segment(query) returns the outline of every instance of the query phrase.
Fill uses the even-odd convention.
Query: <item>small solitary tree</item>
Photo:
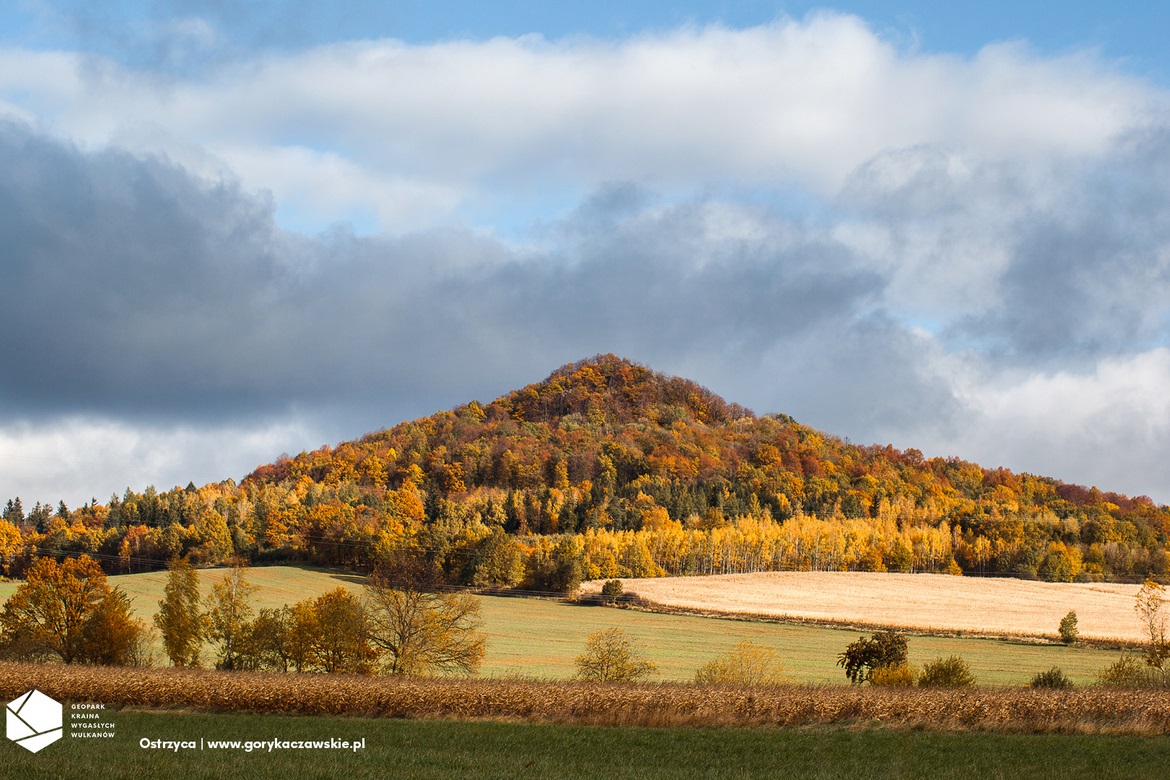
[[[643,658],[641,650],[616,627],[610,627],[590,634],[587,640],[585,650],[575,661],[578,669],[577,679],[594,682],[625,682],[636,681],[658,670],[655,664]]]
[[[1059,622],[1059,635],[1063,643],[1067,645],[1074,645],[1078,637],[1078,621],[1075,611],[1071,611]]]
[[[607,604],[614,605],[623,592],[623,586],[621,580],[617,579],[613,579],[605,582],[601,588],[601,595]]]
[[[186,557],[182,559],[173,559],[168,566],[168,579],[163,598],[159,603],[159,611],[154,617],[154,622],[161,632],[164,649],[174,667],[199,667],[201,646],[207,631],[207,619],[200,607],[200,593],[197,573]]]
[[[892,631],[886,630],[876,632],[868,639],[863,637],[852,643],[838,657],[837,665],[844,667],[846,675],[853,684],[861,684],[870,680],[873,669],[903,664],[907,662],[908,647],[905,635]]]

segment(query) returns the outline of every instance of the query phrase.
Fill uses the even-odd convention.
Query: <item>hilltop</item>
[[[179,553],[209,565],[237,552],[261,562],[304,561],[368,568],[406,554],[423,560],[447,583],[562,590],[585,578],[727,573],[794,569],[1013,574],[1059,581],[1132,578],[1167,574],[1170,509],[1154,502],[949,458],[924,458],[919,450],[855,445],[800,424],[786,415],[758,416],[688,380],[667,376],[611,354],[563,366],[545,379],[484,404],[476,402],[260,467],[243,480],[169,491],[134,493],[73,511],[6,512],[0,540],[10,573],[19,573],[25,555],[42,550],[91,551],[112,570],[151,568]]]

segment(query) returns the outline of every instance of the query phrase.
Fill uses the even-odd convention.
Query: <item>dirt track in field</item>
[[[719,613],[747,614],[938,631],[961,631],[973,633],[1056,637],[1060,620],[1071,610],[1077,612],[1079,633],[1083,638],[1141,641],[1144,635],[1134,610],[1139,585],[1107,583],[1052,583],[999,578],[956,577],[947,575],[850,572],[787,572],[622,580],[625,591],[665,607]],[[583,584],[582,593],[599,592],[600,581]]]

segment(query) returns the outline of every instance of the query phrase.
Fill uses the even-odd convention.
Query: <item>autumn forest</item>
[[[545,380],[485,404],[475,402],[344,443],[263,465],[243,479],[159,492],[152,488],[73,508],[8,500],[0,524],[0,558],[5,576],[20,577],[38,556],[91,555],[109,574],[158,569],[182,555],[198,566],[216,565],[237,554],[255,563],[304,562],[368,571],[404,555],[423,561],[446,584],[565,592],[584,579],[788,570],[851,570],[1023,576],[1058,581],[1145,578],[1169,573],[1170,507],[1045,477],[983,467],[955,458],[926,458],[918,451],[852,444],[800,424],[785,415],[758,416],[685,379],[671,378],[609,354],[561,367]]]

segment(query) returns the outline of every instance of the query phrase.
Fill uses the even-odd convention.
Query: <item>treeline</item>
[[[155,568],[185,555],[197,566],[218,564],[235,555],[257,563],[302,561],[372,570],[404,550],[423,553],[448,584],[562,590],[582,578],[799,569],[1007,574],[1065,581],[1165,576],[1170,570],[1170,508],[1153,502],[947,458],[926,459],[916,450],[858,446],[815,431],[782,415],[759,417],[684,379],[668,378],[610,355],[566,366],[545,380],[484,405],[477,402],[259,468],[242,481],[126,494],[76,509],[38,504],[27,513],[17,498],[8,502],[0,522],[0,558],[6,574],[19,577],[38,556],[89,553],[110,573]]]
[[[479,629],[479,600],[467,593],[445,593],[434,589],[426,566],[400,557],[395,567],[372,574],[360,595],[341,588],[283,607],[256,609],[244,562],[235,560],[209,594],[201,594],[196,571],[186,559],[170,561],[168,581],[151,626],[132,615],[129,599],[119,587],[111,587],[97,563],[87,556],[62,560],[41,557],[28,571],[26,580],[0,609],[0,659],[119,666],[154,666],[153,646],[158,635],[170,664],[180,668],[202,668],[208,644],[212,649],[211,663],[218,669],[420,676],[430,674],[475,674],[483,659],[486,641]]]

